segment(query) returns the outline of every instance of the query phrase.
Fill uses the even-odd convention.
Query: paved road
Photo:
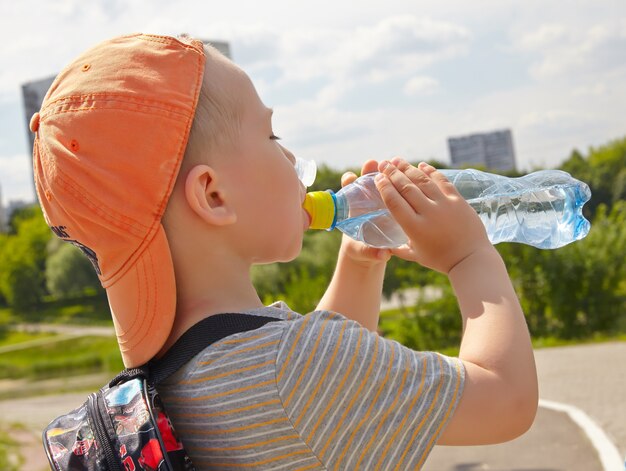
[[[526,434],[514,441],[498,445],[467,447],[435,447],[422,471],[481,471],[485,470],[496,471],[603,471],[595,450],[584,434],[569,418],[566,414],[540,408],[534,424]]]
[[[582,410],[603,429],[617,447],[622,457],[626,455],[626,351],[626,342],[609,343],[536,350],[541,398],[572,405]],[[424,467],[425,471],[604,471],[592,445],[579,427],[564,413],[540,408],[536,421],[530,431],[522,437],[509,443],[484,447],[436,447]],[[52,417],[68,411],[83,402],[87,393],[0,401],[0,417],[3,422],[20,422],[37,431],[23,440],[30,444],[27,454],[29,461],[25,469],[38,471],[46,468],[46,462],[38,440],[40,431]]]
[[[538,372],[540,395],[542,399],[568,404],[581,410],[602,429],[617,448],[622,459],[626,456],[626,373],[626,342],[607,343],[553,348],[536,350],[535,354]],[[540,408],[534,425],[525,435],[509,443],[482,447],[435,447],[423,471],[604,471],[594,447],[578,425],[566,413]],[[613,469],[624,469],[622,464],[618,463]]]

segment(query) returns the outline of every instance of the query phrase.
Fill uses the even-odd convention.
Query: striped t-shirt
[[[291,311],[282,302],[246,313],[284,319],[251,331],[232,335],[206,348],[159,388],[172,422],[197,469],[226,470],[409,470],[420,469],[457,405],[463,388],[464,370],[460,360],[432,352],[417,352],[369,331],[356,322],[334,312],[316,311],[304,316]]]

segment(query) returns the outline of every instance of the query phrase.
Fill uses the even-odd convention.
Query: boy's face
[[[246,258],[253,263],[269,263],[277,261],[289,261],[296,257],[301,250],[303,235],[309,224],[309,217],[302,207],[306,193],[306,189],[299,179],[294,166],[295,160],[293,154],[278,142],[272,128],[272,111],[264,105],[247,75],[238,70],[229,87],[230,93],[236,93],[241,107],[240,112],[241,126],[231,170],[237,216],[238,234],[245,239],[245,243],[239,246],[246,252]]]

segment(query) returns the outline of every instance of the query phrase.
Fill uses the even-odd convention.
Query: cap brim
[[[121,278],[117,279],[114,284],[106,287],[107,294],[122,358],[126,367],[134,367],[142,365],[154,357],[162,348],[171,332],[176,310],[176,286],[172,258],[164,229],[160,223],[156,234],[140,256]]]

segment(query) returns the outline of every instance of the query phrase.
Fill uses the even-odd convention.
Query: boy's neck
[[[186,250],[180,251],[171,247],[176,276],[177,300],[176,314],[171,333],[161,353],[170,348],[181,335],[192,326],[205,318],[215,314],[230,312],[240,312],[263,307],[262,303],[250,278],[250,265],[230,255],[227,250],[219,250],[193,254]]]

